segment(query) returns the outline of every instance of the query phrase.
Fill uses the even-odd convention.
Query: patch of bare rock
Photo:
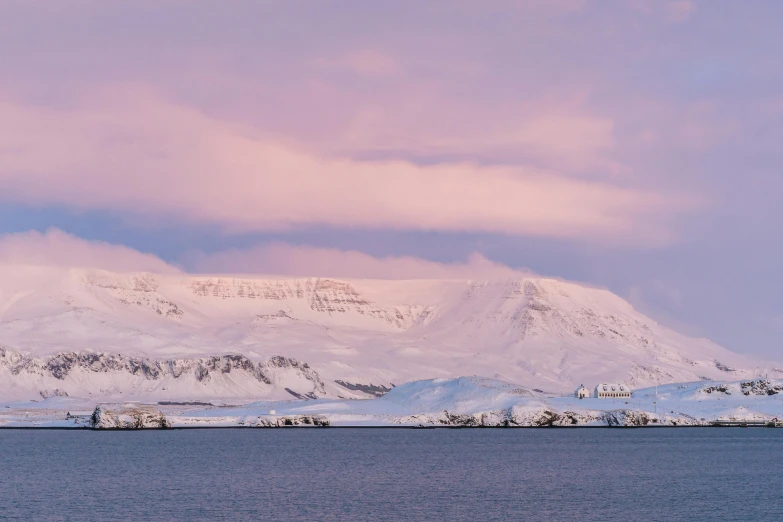
[[[101,404],[96,407],[90,420],[90,427],[94,429],[161,429],[171,427],[164,414],[153,406],[129,403],[124,404]]]

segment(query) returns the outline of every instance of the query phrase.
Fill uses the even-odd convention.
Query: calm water
[[[154,431],[144,432],[29,431],[0,430],[0,517],[27,520],[295,520],[448,520],[465,519],[572,520],[783,520],[783,429],[717,429],[579,430],[424,430],[334,429]]]

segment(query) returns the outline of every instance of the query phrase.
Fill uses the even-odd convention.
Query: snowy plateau
[[[150,426],[230,425],[419,424],[503,425],[614,424],[663,422],[698,423],[716,413],[715,404],[728,416],[760,409],[758,415],[776,415],[781,406],[777,389],[783,368],[735,354],[707,340],[686,337],[656,323],[611,292],[542,277],[494,281],[420,280],[411,281],[241,277],[176,274],[125,273],[28,265],[4,265],[0,267],[0,411],[0,425],[100,424],[105,427]],[[594,399],[578,401],[562,396],[582,383],[590,387],[605,382],[625,382],[637,392],[625,403]],[[677,407],[668,407],[670,419],[649,400],[651,386],[686,382],[661,387]],[[746,383],[771,390],[770,394],[741,393]],[[729,394],[703,392],[710,387],[740,390]]]

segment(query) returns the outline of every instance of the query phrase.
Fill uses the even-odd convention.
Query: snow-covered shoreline
[[[51,397],[38,401],[0,403],[0,428],[187,428],[320,426],[351,427],[607,427],[714,426],[718,420],[762,425],[783,418],[783,381],[761,379],[729,382],[707,381],[668,384],[660,387],[635,390],[631,399],[605,399],[552,396],[510,383],[477,377],[462,377],[455,379],[435,379],[409,382],[398,386],[381,398],[356,400],[316,399],[265,401],[241,405],[223,404],[207,405],[203,402],[146,404],[140,403],[98,404],[91,400],[68,397]]]

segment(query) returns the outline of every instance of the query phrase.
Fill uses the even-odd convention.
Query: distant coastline
[[[455,379],[435,379],[409,382],[395,387],[381,397],[370,399],[302,399],[279,401],[266,401],[237,405],[195,401],[161,401],[156,404],[147,404],[142,401],[114,403],[60,396],[54,396],[38,401],[0,403],[0,428],[45,429],[96,429],[100,430],[242,428],[280,429],[295,428],[399,428],[411,429],[455,428],[586,428],[741,427],[783,427],[783,405],[777,397],[783,381],[760,380],[728,382],[705,381],[672,384],[635,390],[630,398],[578,398],[571,396],[547,397],[528,388],[505,382],[477,377],[464,377]]]

